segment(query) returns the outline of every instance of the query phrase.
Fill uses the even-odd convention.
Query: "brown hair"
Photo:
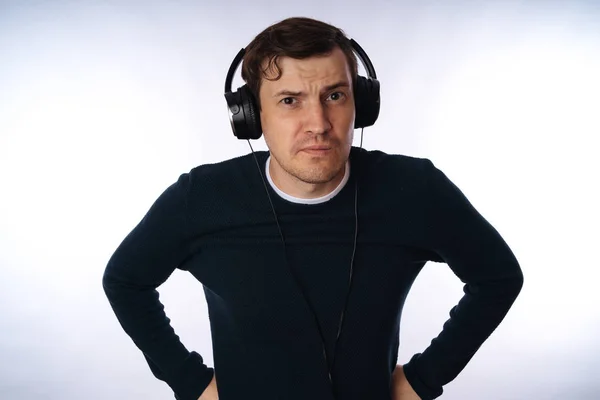
[[[284,56],[297,59],[302,59],[317,55],[328,55],[337,46],[344,52],[349,66],[352,78],[352,85],[355,84],[357,73],[357,61],[349,39],[341,29],[324,22],[304,17],[288,18],[268,27],[256,36],[248,45],[244,54],[241,75],[254,96],[260,109],[259,91],[262,79],[277,80],[281,77],[282,71],[277,61],[279,57]],[[276,77],[269,79],[265,73],[273,68],[276,72]],[[268,59],[266,67],[262,68],[263,62]]]

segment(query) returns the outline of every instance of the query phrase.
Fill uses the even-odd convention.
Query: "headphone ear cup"
[[[243,110],[245,118],[244,139],[256,139],[260,138],[262,134],[262,130],[258,105],[253,94],[247,85],[243,85],[239,90],[242,102]]]
[[[380,109],[380,84],[377,79],[367,78],[359,75],[356,79],[354,91],[356,116],[355,117],[355,128],[362,128],[372,126],[376,121],[378,117]]]
[[[235,136],[239,139],[243,140],[260,138],[262,134],[262,130],[260,120],[260,114],[257,112],[258,108],[253,96],[246,84],[234,92],[226,92],[225,96],[229,111],[231,127]]]

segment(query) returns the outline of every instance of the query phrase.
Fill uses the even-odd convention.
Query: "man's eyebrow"
[[[326,92],[337,88],[344,87],[349,87],[349,83],[346,81],[340,81],[333,84],[327,86],[323,88],[322,92]],[[281,95],[292,96],[300,96],[304,94],[304,92],[298,91],[300,92],[296,92],[289,90],[285,89],[280,91],[273,95],[273,97],[283,96]]]

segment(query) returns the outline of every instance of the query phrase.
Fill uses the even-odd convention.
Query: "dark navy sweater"
[[[280,197],[268,183],[265,187],[252,154],[213,164],[200,165],[183,174],[159,196],[136,227],[122,241],[107,264],[101,283],[120,324],[143,354],[153,374],[170,386],[178,400],[197,400],[216,373],[220,400],[263,399],[310,400],[391,400],[391,377],[398,358],[400,315],[412,283],[427,261],[446,263],[464,284],[464,296],[452,310],[439,335],[420,353],[414,355],[404,367],[407,379],[422,400],[440,397],[444,385],[456,377],[505,316],[522,288],[523,276],[518,261],[499,233],[484,219],[449,178],[428,159],[353,148],[350,155],[350,177],[340,192],[324,203],[298,204]],[[202,283],[208,307],[215,367],[208,367],[199,353],[187,349],[173,330],[156,290],[177,268],[188,272]],[[355,233],[355,183],[358,190],[358,232],[351,287],[342,329],[333,355],[340,316],[346,300]],[[266,191],[270,193],[285,240],[284,247]],[[269,153],[261,150],[255,153],[263,172]],[[323,344],[328,358],[323,357]]]

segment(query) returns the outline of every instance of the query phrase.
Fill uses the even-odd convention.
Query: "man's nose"
[[[326,133],[331,129],[331,124],[329,120],[329,114],[326,105],[319,101],[308,105],[305,126],[305,131],[308,133],[316,134],[318,135]]]

